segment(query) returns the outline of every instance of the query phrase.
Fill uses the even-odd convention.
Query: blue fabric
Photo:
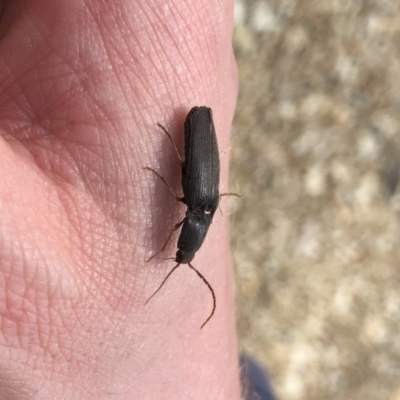
[[[277,400],[269,381],[267,372],[251,357],[241,353],[240,358],[241,377],[242,385],[244,389],[245,400]]]

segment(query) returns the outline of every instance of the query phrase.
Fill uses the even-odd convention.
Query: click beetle
[[[167,275],[159,287],[146,302],[150,301],[163,286],[172,273],[182,264],[187,264],[200,277],[210,290],[213,300],[213,307],[209,316],[199,329],[204,327],[214,314],[216,307],[216,297],[213,289],[207,280],[191,263],[196,253],[202,245],[219,204],[220,196],[219,192],[220,166],[218,146],[211,108],[203,106],[191,108],[184,122],[184,148],[185,160],[182,159],[170,134],[162,125],[157,124],[166,134],[174,147],[181,165],[181,183],[184,197],[177,196],[162,176],[149,167],[144,168],[156,174],[171,191],[177,199],[187,206],[186,214],[183,220],[174,226],[161,250],[152,256],[148,261],[164,251],[173,233],[182,226],[177,245],[178,249],[174,259],[177,264]]]

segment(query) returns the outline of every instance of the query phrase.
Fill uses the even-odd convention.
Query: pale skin
[[[146,263],[147,259],[161,248],[170,229],[183,218],[185,209],[156,176],[142,169],[148,166],[160,172],[176,192],[180,193],[180,167],[174,150],[156,123],[164,125],[182,150],[183,121],[190,108],[198,104],[212,107],[221,154],[229,145],[229,135],[237,92],[236,69],[231,46],[233,1],[227,0],[117,0],[5,0],[0,27],[0,337],[0,397],[10,399],[231,399],[240,399],[235,323],[233,279],[229,255],[226,197],[221,202],[222,215],[217,211],[205,242],[193,262],[214,288],[217,299],[216,313],[203,329],[199,329],[211,310],[212,300],[208,289],[192,271],[183,265],[173,274],[166,285],[148,304],[144,304],[175,263],[164,258],[175,256],[177,236],[173,236],[164,253]],[[221,192],[227,192],[228,155],[221,155]]]

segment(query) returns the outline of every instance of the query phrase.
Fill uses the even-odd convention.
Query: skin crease
[[[221,201],[222,214],[217,211],[204,244],[192,262],[205,276],[216,291],[217,313],[203,329],[199,329],[211,310],[212,300],[208,289],[190,269],[183,265],[173,274],[164,288],[145,306],[147,300],[175,263],[166,257],[175,257],[177,234],[164,253],[146,264],[146,259],[161,248],[170,229],[184,217],[185,207],[176,201],[164,184],[142,167],[149,166],[161,173],[177,193],[181,193],[179,162],[165,135],[155,124],[160,121],[171,133],[179,148],[183,149],[183,123],[188,110],[195,105],[212,106],[220,153],[227,149],[237,90],[236,68],[231,47],[233,0],[29,0],[5,0],[0,27],[0,357],[0,399],[240,399],[234,307],[234,291],[228,244],[226,198]],[[228,155],[221,156],[221,192],[227,192]]]

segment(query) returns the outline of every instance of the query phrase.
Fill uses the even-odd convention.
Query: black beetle
[[[173,233],[182,225],[181,231],[177,245],[178,249],[174,260],[178,263],[168,274],[159,287],[146,302],[150,301],[161,288],[174,271],[182,264],[187,264],[204,282],[208,286],[213,298],[213,309],[206,321],[202,324],[201,329],[210,320],[216,310],[216,297],[213,289],[206,279],[191,263],[196,253],[203,243],[220,200],[219,187],[220,169],[219,153],[211,107],[192,107],[186,118],[184,125],[184,137],[185,159],[182,160],[176,146],[167,130],[159,124],[158,125],[166,134],[174,147],[180,161],[182,172],[181,181],[184,197],[177,196],[162,176],[152,169],[147,167],[145,169],[152,171],[166,184],[176,198],[187,206],[185,218],[174,227],[161,250],[150,258],[149,261],[165,249]]]
[[[184,196],[182,200],[187,206],[187,210],[182,229],[178,242],[178,250],[176,256],[177,262],[184,263],[189,263],[202,245],[219,203],[219,190],[220,168],[218,147],[211,109],[206,107],[193,107],[186,118],[184,126],[185,138],[185,160],[182,166],[182,176],[181,180]]]

